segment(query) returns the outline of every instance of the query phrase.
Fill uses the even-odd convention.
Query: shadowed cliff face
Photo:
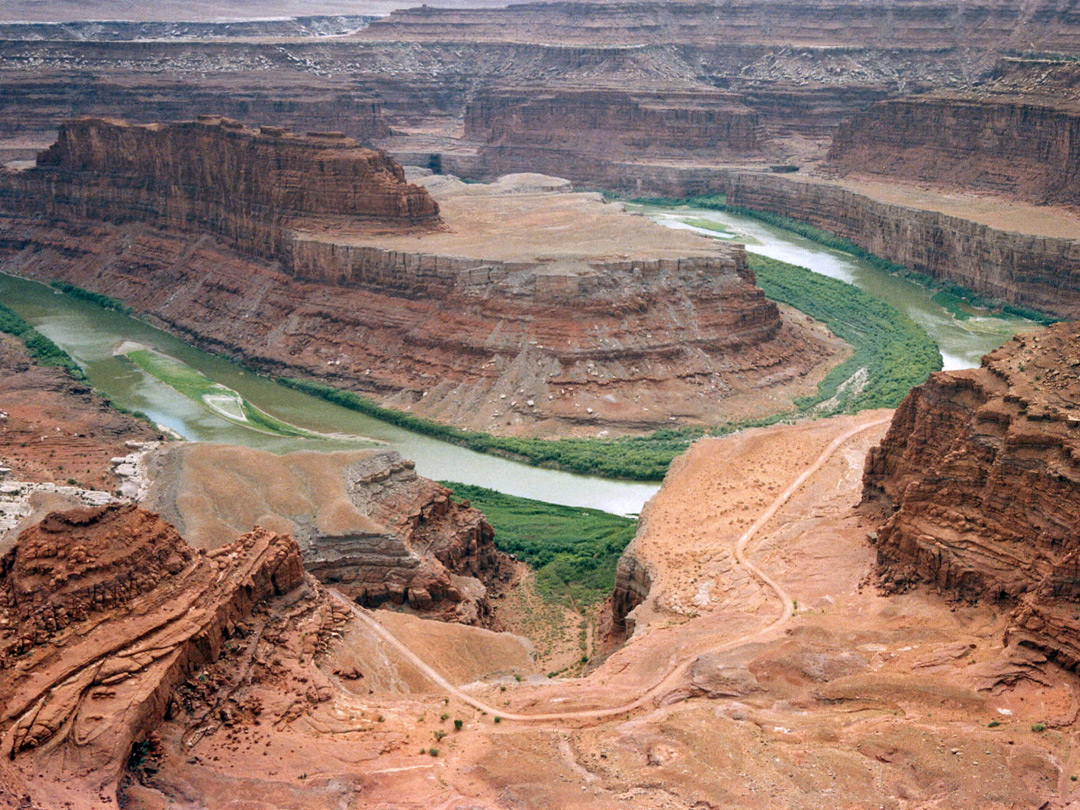
[[[864,502],[880,503],[889,515],[875,539],[882,582],[901,590],[923,581],[968,599],[996,599],[1016,607],[1007,639],[1039,647],[1070,667],[1080,664],[1080,624],[1074,617],[1080,594],[1080,390],[1080,326],[1074,323],[1020,336],[985,358],[982,369],[939,373],[911,393],[898,410],[884,442],[869,453],[864,480]]]

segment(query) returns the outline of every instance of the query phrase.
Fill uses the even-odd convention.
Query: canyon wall
[[[281,128],[263,126],[257,133],[228,118],[204,117],[195,122],[170,125],[135,125],[98,119],[78,119],[63,124],[56,144],[40,154],[35,168],[8,176],[17,200],[5,202],[24,211],[35,208],[51,218],[84,217],[116,222],[142,221],[177,230],[215,233],[244,249],[270,258],[280,257],[290,239],[289,226],[297,220],[368,220],[403,226],[437,222],[438,206],[422,188],[405,183],[401,167],[382,153],[363,148],[338,133],[294,135]]]
[[[198,667],[218,659],[232,635],[243,635],[246,627],[273,615],[254,616],[256,604],[299,589],[304,580],[299,552],[292,538],[257,529],[210,554],[195,553],[161,518],[130,505],[113,505],[52,514],[20,536],[14,548],[0,560],[0,742],[8,772],[14,771],[24,783],[17,794],[27,807],[85,806],[89,796],[102,807],[115,806],[116,786],[134,744],[146,739],[170,709],[174,692]]]
[[[0,174],[0,249],[11,271],[45,280],[57,278],[119,298],[152,320],[207,348],[232,355],[265,372],[314,377],[339,387],[376,393],[388,404],[440,421],[483,430],[551,434],[612,427],[633,432],[681,421],[696,423],[758,415],[766,387],[769,407],[777,409],[809,391],[841,346],[803,322],[785,318],[755,285],[742,249],[667,230],[590,194],[541,194],[509,184],[476,187],[440,178],[446,226],[411,228],[416,221],[429,225],[439,207],[425,188],[404,183],[400,165],[335,135],[298,137],[267,126],[257,132],[214,118],[182,125],[136,126],[87,119],[71,123],[36,168]]]
[[[936,373],[902,403],[882,444],[869,452],[864,475],[864,503],[878,504],[887,516],[875,538],[880,578],[889,587],[901,590],[921,581],[968,600],[995,599],[1014,609],[1006,640],[1036,646],[1072,668],[1080,664],[1080,624],[1075,619],[1080,592],[1080,422],[1080,326],[1071,322],[1017,337],[985,358],[981,369]]]
[[[703,153],[713,158],[758,152],[761,145],[758,116],[733,93],[701,90],[604,88],[600,87],[488,87],[479,90],[470,100],[464,112],[465,138],[482,142],[486,149],[507,147],[565,151],[576,157],[595,155],[607,158],[627,153],[639,156]]]
[[[940,93],[878,102],[843,124],[837,132],[827,157],[830,168],[836,172],[888,177],[1021,197],[1041,203],[1080,204],[1080,105],[1032,96],[997,97],[981,92],[977,94]]]
[[[731,173],[726,187],[728,203],[795,218],[847,238],[863,248],[907,268],[956,283],[996,299],[1070,318],[1080,317],[1080,241],[1029,235],[1004,231],[946,214],[885,203],[840,187],[819,182],[805,182],[768,174]]]
[[[412,289],[406,276],[396,279],[402,290],[394,293],[391,272],[384,288],[306,281],[204,236],[158,231],[138,222],[118,225],[88,221],[51,224],[11,215],[0,217],[0,255],[7,271],[41,280],[60,279],[123,300],[145,317],[205,349],[230,355],[263,373],[314,378],[338,387],[370,393],[389,405],[444,422],[477,429],[555,435],[579,429],[637,431],[677,422],[709,419],[748,397],[759,398],[764,384],[774,397],[787,385],[802,384],[808,369],[824,368],[836,347],[780,318],[778,310],[755,286],[742,253],[711,259],[618,261],[582,277],[536,268],[488,285],[467,284],[469,273],[446,295],[453,277],[431,274],[427,296],[421,275]],[[349,253],[325,244],[317,250],[341,258]],[[432,256],[414,262],[433,268],[443,260]]]

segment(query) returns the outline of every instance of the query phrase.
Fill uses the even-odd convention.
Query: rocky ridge
[[[151,461],[153,482],[145,502],[179,528],[194,548],[215,549],[256,523],[297,538],[305,570],[362,605],[407,608],[426,617],[482,626],[495,625],[491,596],[501,588],[509,561],[494,548],[494,531],[479,511],[452,500],[450,490],[415,473],[413,462],[392,451],[367,450],[332,453],[299,452],[282,455],[233,446],[195,444],[166,448]]]
[[[231,636],[244,633],[258,604],[298,590],[304,577],[298,549],[292,539],[259,528],[208,555],[193,551],[166,522],[132,505],[113,505],[52,514],[20,536],[15,547],[0,560],[0,692],[6,697],[0,717],[0,736],[8,778],[21,779],[25,807],[55,807],[69,801],[80,807],[113,807],[117,785],[133,744],[146,738],[170,710],[172,692],[199,666],[216,660]]]
[[[1080,392],[1078,341],[1080,329],[1074,322],[1019,336],[985,357],[981,369],[936,373],[902,403],[882,444],[869,453],[864,478],[863,502],[880,505],[887,517],[874,538],[881,581],[889,588],[902,590],[920,582],[928,583],[963,598],[996,600],[1014,609],[1006,640],[1037,647],[1069,667],[1080,665],[1080,628],[1074,620],[1080,575],[1080,551],[1076,542],[1080,525]]]

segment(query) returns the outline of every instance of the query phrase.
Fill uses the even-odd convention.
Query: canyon
[[[167,441],[166,431],[113,409],[78,378],[35,362],[14,337],[0,337],[0,808],[125,810],[349,807],[614,810],[888,808],[1069,810],[1080,805],[1079,552],[1080,326],[1064,323],[1023,332],[972,369],[935,373],[896,408],[756,427],[697,441],[672,465],[619,560],[608,601],[582,608],[568,585],[560,628],[570,650],[554,666],[540,649],[552,641],[533,604],[541,575],[499,550],[492,520],[385,446],[313,453]],[[0,257],[5,273],[77,285],[188,341],[263,374],[323,383],[443,425],[510,436],[596,438],[702,427],[785,412],[853,350],[807,316],[766,299],[740,245],[660,227],[597,190],[675,197],[720,194],[729,205],[796,218],[933,279],[1067,319],[1080,319],[1080,219],[1077,197],[1080,13],[1060,0],[728,0],[531,2],[502,8],[327,4],[325,16],[187,23],[167,0],[138,22],[30,22],[34,4],[16,0],[0,21]],[[251,13],[195,0],[202,17]]]
[[[527,174],[480,187],[433,176],[408,184],[398,164],[335,135],[292,136],[273,128],[254,132],[225,119],[209,118],[194,123],[156,127],[87,120],[73,121],[35,168],[8,172],[0,181],[0,239],[9,272],[43,280],[58,279],[116,298],[151,320],[210,350],[225,353],[264,373],[319,379],[339,387],[373,394],[386,404],[449,424],[497,433],[544,435],[641,432],[672,424],[705,424],[784,408],[807,393],[848,348],[803,316],[782,312],[756,288],[743,249],[664,229],[592,194],[567,193],[566,184]],[[223,154],[236,164],[235,188],[217,188],[208,173]],[[297,179],[311,165],[323,179],[317,193]]]

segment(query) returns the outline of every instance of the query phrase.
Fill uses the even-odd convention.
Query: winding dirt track
[[[734,553],[736,560],[776,594],[782,605],[781,614],[760,629],[727,640],[723,643],[688,652],[680,663],[675,664],[650,688],[633,701],[606,708],[549,713],[521,714],[507,712],[475,698],[454,685],[412,651],[374,618],[369,611],[362,609],[332,588],[328,589],[332,596],[347,607],[363,622],[446,693],[477,709],[510,721],[525,722],[547,722],[565,720],[600,719],[628,712],[642,707],[683,676],[695,660],[703,654],[723,651],[754,641],[786,624],[793,614],[793,603],[788,593],[774,580],[746,557],[746,549],[755,536],[802,485],[821,468],[842,445],[858,434],[892,420],[890,416],[848,430],[833,440],[810,466],[805,469],[784,491],[777,496],[737,542]]]

